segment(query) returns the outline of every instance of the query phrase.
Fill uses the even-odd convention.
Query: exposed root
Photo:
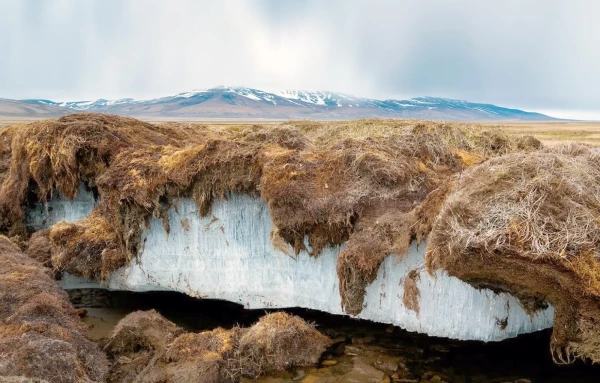
[[[553,346],[551,344],[550,348],[552,359],[555,364],[562,365],[566,365],[574,363],[577,357],[573,352],[569,346]]]

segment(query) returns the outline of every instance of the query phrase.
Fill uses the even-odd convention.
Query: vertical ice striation
[[[336,270],[336,260],[341,247],[328,247],[317,259],[302,251],[298,256],[289,256],[274,248],[270,240],[272,225],[267,205],[256,197],[236,195],[225,201],[215,201],[211,216],[201,218],[192,199],[181,199],[177,209],[169,209],[170,235],[166,234],[160,220],[152,218],[150,228],[143,233],[143,247],[137,259],[127,266],[114,272],[109,281],[109,289],[143,291],[170,290],[183,292],[194,297],[220,299],[239,303],[248,308],[302,307],[320,310],[335,314],[342,314]],[[403,306],[403,281],[411,270],[423,268],[425,246],[413,245],[408,254],[402,257],[388,256],[380,267],[376,281],[367,287],[364,309],[358,317],[384,323],[394,324],[408,330],[457,339],[495,341],[546,328],[552,326],[554,309],[550,307],[531,317],[524,312],[517,299],[508,294],[498,294],[486,289],[479,290],[438,270],[433,276],[422,270],[417,283],[421,295],[419,315]],[[94,284],[66,275],[63,281],[64,288],[90,287]],[[46,225],[52,224],[51,217],[47,217]]]

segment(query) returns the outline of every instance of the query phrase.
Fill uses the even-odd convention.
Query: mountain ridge
[[[125,98],[114,100],[101,99],[88,101],[57,102],[45,99],[8,100],[0,99],[0,116],[4,115],[1,101],[23,104],[23,109],[35,115],[34,107],[41,108],[46,114],[54,112],[59,115],[82,111],[105,113],[145,118],[161,117],[166,118],[253,118],[276,119],[347,119],[372,117],[387,118],[411,118],[435,120],[479,121],[488,120],[545,121],[558,119],[543,114],[482,103],[435,97],[418,97],[404,100],[392,99],[382,100],[355,96],[337,92],[299,90],[267,91],[244,87],[219,86],[213,88],[190,91],[168,96],[144,100]]]

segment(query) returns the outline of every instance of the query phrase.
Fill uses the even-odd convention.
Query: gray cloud
[[[428,95],[458,98],[524,108],[600,114],[600,28],[596,20],[600,10],[600,3],[583,0],[510,0],[501,2],[465,1],[386,1],[380,0],[288,1],[98,0],[0,1],[0,97],[74,99],[133,97],[152,97],[221,84],[244,85],[265,88],[297,88],[324,89],[383,98]]]

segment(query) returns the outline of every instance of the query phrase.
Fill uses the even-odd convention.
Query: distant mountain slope
[[[333,92],[293,90],[268,92],[252,88],[219,86],[215,88],[194,91],[148,100],[137,100],[129,98],[117,100],[100,99],[95,101],[56,102],[45,100],[27,100],[27,102],[47,107],[51,106],[78,111],[86,111],[108,113],[146,118],[158,117],[169,118],[245,118],[290,119],[304,118],[317,119],[346,119],[368,117],[397,118],[411,118],[441,120],[468,120],[473,121],[496,120],[524,120],[529,121],[552,120],[553,118],[542,114],[465,101],[430,97],[422,97],[405,100],[380,100],[364,98]]]
[[[18,100],[4,99],[0,98],[0,118],[49,118],[61,116],[73,112],[72,109],[59,106],[55,103],[50,101],[44,102],[46,100],[34,100],[30,101],[26,100]]]

